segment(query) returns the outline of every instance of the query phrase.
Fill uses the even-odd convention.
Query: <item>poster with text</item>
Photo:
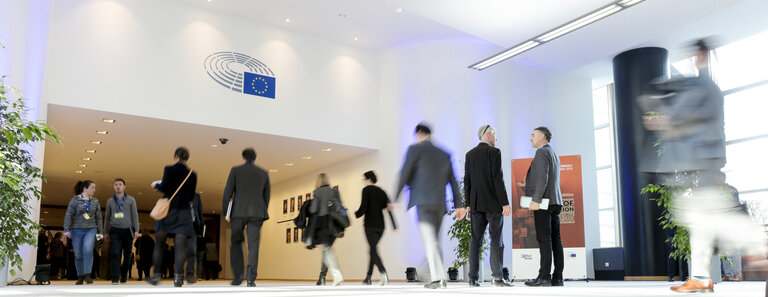
[[[564,248],[585,247],[581,169],[581,155],[571,155],[569,156],[560,156],[560,185],[563,201],[562,211],[560,215],[560,232]],[[513,249],[538,248],[535,231],[533,212],[526,208],[520,208],[520,200],[524,193],[523,187],[528,170],[533,158],[512,159],[512,169],[510,173],[512,180],[511,196],[513,227]]]

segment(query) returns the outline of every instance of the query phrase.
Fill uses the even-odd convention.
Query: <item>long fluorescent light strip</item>
[[[468,67],[473,69],[482,70],[500,62],[529,50],[537,46],[555,39],[604,18],[626,9],[645,0],[618,0],[586,14],[578,18],[519,44],[502,52],[471,65]]]

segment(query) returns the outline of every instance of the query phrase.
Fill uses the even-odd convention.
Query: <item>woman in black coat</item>
[[[387,208],[394,230],[398,230],[391,212],[392,206],[387,195],[382,189],[375,185],[377,178],[373,171],[368,171],[364,173],[364,179],[366,186],[362,191],[361,205],[354,215],[358,218],[365,216],[364,223],[365,234],[369,245],[370,253],[370,259],[366,277],[362,283],[366,285],[371,285],[371,278],[374,265],[377,266],[381,276],[379,285],[384,285],[388,284],[388,276],[377,250],[377,245],[383,234],[385,225],[384,221],[383,210]]]
[[[183,267],[186,256],[186,241],[190,238],[196,236],[193,225],[192,217],[189,206],[195,195],[197,179],[196,174],[185,165],[189,158],[189,151],[183,147],[178,147],[174,154],[175,165],[165,166],[162,180],[152,182],[151,187],[163,193],[163,197],[169,198],[176,193],[171,203],[166,217],[156,222],[155,231],[155,245],[153,253],[154,270],[152,276],[146,280],[154,286],[162,279],[162,273],[158,270],[162,267],[163,249],[168,234],[175,234],[174,240],[175,252],[175,264],[174,287],[181,287],[183,283]]]

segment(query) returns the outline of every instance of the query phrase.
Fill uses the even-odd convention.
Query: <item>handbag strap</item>
[[[191,174],[192,172],[191,168],[190,171],[184,180],[174,193],[169,199],[169,204],[172,201],[178,192],[185,183]]]

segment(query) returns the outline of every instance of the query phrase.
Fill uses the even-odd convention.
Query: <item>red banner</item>
[[[581,173],[581,156],[577,155],[570,156],[560,156],[560,184],[563,201],[563,207],[560,215],[561,225],[560,232],[564,248],[585,247],[583,208],[583,197]],[[539,248],[536,239],[533,212],[527,209],[520,208],[520,200],[524,193],[521,186],[524,182],[528,170],[533,158],[512,159],[512,190],[513,248]]]

